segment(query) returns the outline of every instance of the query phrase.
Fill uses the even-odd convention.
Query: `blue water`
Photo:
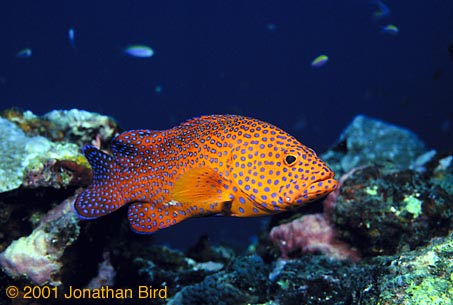
[[[377,6],[369,0],[225,1],[218,0],[202,1],[163,1],[138,0],[130,1],[3,1],[0,5],[0,108],[16,106],[41,114],[54,109],[80,108],[99,112],[115,117],[124,129],[165,129],[189,117],[205,114],[235,113],[256,117],[273,123],[298,137],[305,144],[322,153],[334,142],[344,128],[356,114],[366,114],[412,129],[431,147],[440,150],[453,150],[453,61],[448,52],[449,45],[453,44],[453,1],[383,1],[390,9],[390,15],[380,19],[372,18]],[[208,231],[213,236],[239,238],[257,231],[261,221],[213,218],[187,222],[158,234],[164,240],[176,240],[190,228],[197,232]],[[125,55],[123,49],[132,44],[149,45],[155,53],[151,58],[135,58]],[[321,68],[312,68],[310,62],[321,53],[329,56],[329,62]],[[400,29],[397,35],[382,34],[381,27],[392,23]],[[32,49],[32,56],[18,59],[15,55],[23,48]],[[70,28],[74,29],[75,38],[72,43],[67,36]],[[244,231],[231,230],[232,225],[242,227]]]

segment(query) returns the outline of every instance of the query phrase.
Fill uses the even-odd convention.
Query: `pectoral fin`
[[[232,197],[231,193],[229,190],[229,182],[216,171],[209,167],[201,167],[192,169],[182,174],[176,181],[173,188],[172,197],[174,200],[184,204],[195,205],[210,212],[221,213],[222,211],[223,204],[231,201]]]

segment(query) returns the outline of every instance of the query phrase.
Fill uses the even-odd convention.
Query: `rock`
[[[49,187],[58,188],[70,185],[88,185],[91,179],[91,172],[89,164],[81,153],[81,148],[83,144],[95,142],[98,146],[109,141],[118,132],[118,127],[112,119],[106,116],[74,109],[68,111],[64,110],[52,111],[42,117],[38,117],[29,111],[22,112],[13,109],[4,111],[0,120],[0,141],[2,145],[0,149],[0,193],[16,189],[21,186],[26,188]]]
[[[118,132],[119,128],[117,124],[111,117],[92,112],[77,109],[65,110],[54,110],[41,116],[37,116],[30,111],[23,111],[13,108],[2,111],[1,116],[14,123],[29,137],[38,136],[42,136],[54,142],[70,142],[82,146],[95,140],[103,144],[107,144]]]
[[[343,184],[330,218],[335,225],[337,236],[359,249],[364,256],[391,255],[399,251],[413,249],[424,244],[433,237],[447,234],[453,224],[453,197],[440,187],[432,184],[420,173],[409,170],[385,174],[380,167],[372,166],[356,170]]]
[[[390,170],[395,171],[407,169],[414,162],[417,157],[425,152],[425,145],[415,134],[408,130],[379,120],[359,115],[352,122],[342,133],[335,148],[321,157],[330,165],[332,165],[334,171],[339,174],[346,172],[356,167],[366,165],[380,165],[388,167]]]
[[[50,172],[43,169],[50,166],[48,162],[57,159],[76,159],[81,157],[79,149],[75,144],[67,143],[54,143],[41,136],[27,137],[23,131],[14,124],[5,119],[0,118],[0,141],[2,144],[0,148],[0,157],[2,160],[0,163],[0,193],[15,189],[22,185],[29,176],[33,176],[33,173],[43,173],[34,175],[41,177],[34,180],[29,178],[28,186],[32,185],[36,187],[46,183],[51,183],[52,180]],[[40,181],[34,185],[31,181]]]
[[[445,156],[440,155],[431,163],[434,168],[433,174],[430,179],[430,184],[437,185],[447,192],[449,195],[453,196],[453,155],[449,155]]]
[[[453,265],[451,256],[453,252],[453,233],[451,232],[448,236],[434,239],[427,245],[414,251],[405,252],[392,257],[378,257],[372,262],[376,265],[386,266],[377,279],[373,284],[369,286],[368,291],[362,295],[362,300],[360,304],[367,305],[379,304],[383,305],[402,304],[412,305],[429,304],[453,304]]]
[[[75,241],[79,234],[78,219],[71,209],[75,198],[69,198],[53,209],[42,219],[40,225],[28,236],[19,238],[18,240],[12,242],[6,250],[0,254],[0,264],[5,272],[10,276],[14,278],[18,278],[24,276],[33,283],[38,285],[49,284],[55,286],[61,285],[59,272],[62,266],[60,259],[65,249]]]
[[[70,143],[54,143],[43,137],[39,136],[27,137],[23,131],[14,124],[5,119],[0,118],[0,142],[2,142],[0,149],[0,158],[3,160],[0,163],[0,193],[16,189],[22,185],[26,187],[33,188],[44,186],[60,187],[70,180],[64,180],[62,173],[55,171],[53,166],[56,164],[56,160],[73,160],[74,162],[81,161],[81,163],[85,163],[77,145]]]
[[[364,264],[355,264],[348,261],[333,260],[322,256],[306,256],[296,259],[287,261],[272,286],[272,295],[268,297],[281,305],[304,304],[308,305],[355,304],[359,304],[360,293],[369,286],[380,272],[379,266]]]
[[[269,269],[259,256],[247,256],[234,259],[226,270],[215,273],[216,274],[206,276],[203,281],[185,287],[175,294],[175,296],[167,304],[179,304],[183,305],[198,304],[230,304],[235,305],[255,303],[263,299],[268,293],[269,281],[267,277]]]
[[[87,111],[75,109],[69,110],[54,110],[48,113],[44,114],[42,118],[53,123],[56,129],[60,131],[64,136],[65,141],[69,141],[81,145],[92,142],[93,140],[97,140],[103,143],[107,143],[115,136],[119,129],[116,122],[111,117]]]
[[[104,286],[113,286],[115,282],[116,272],[110,261],[110,258],[108,252],[104,252],[103,255],[104,260],[98,265],[98,273],[95,277],[91,279],[87,286],[87,288],[92,289],[100,288]]]

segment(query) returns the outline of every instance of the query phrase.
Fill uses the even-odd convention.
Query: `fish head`
[[[316,154],[312,149],[303,146],[301,147],[293,147],[283,150],[282,162],[283,172],[286,184],[280,190],[282,198],[282,206],[286,208],[296,207],[320,198],[335,190],[338,186],[338,181],[334,179],[334,173]]]
[[[231,168],[232,178],[241,190],[253,201],[264,210],[275,212],[295,208],[320,198],[335,190],[338,186],[338,181],[334,179],[334,173],[316,154],[313,150],[302,145],[263,145],[259,145],[257,150],[255,145],[244,144],[233,150]]]

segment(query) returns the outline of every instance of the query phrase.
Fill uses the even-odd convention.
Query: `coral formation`
[[[284,266],[272,286],[274,292],[270,298],[276,303],[288,305],[303,304],[311,305],[346,304],[359,304],[361,295],[374,280],[376,276],[380,273],[380,266],[369,265],[365,264],[352,264],[348,261],[332,260],[322,256],[306,256],[297,259],[288,261]]]
[[[197,242],[193,246],[189,248],[187,252],[187,256],[197,261],[201,262],[214,261],[223,262],[225,263],[230,261],[234,258],[235,254],[233,250],[225,247],[219,246],[214,246],[210,244],[209,240],[208,235],[202,235]]]
[[[54,111],[42,117],[38,117],[29,111],[24,112],[16,109],[4,110],[0,119],[0,140],[2,144],[0,148],[0,202],[1,211],[0,222],[3,229],[0,235],[1,267],[11,278],[28,279],[31,283],[60,285],[62,280],[62,268],[68,269],[62,256],[66,248],[76,242],[79,232],[78,219],[72,211],[72,196],[77,187],[89,184],[91,179],[91,168],[79,149],[81,145],[96,140],[100,143],[107,142],[114,136],[118,129],[116,123],[109,117],[77,110],[63,111]]]
[[[282,258],[287,259],[289,254],[299,249],[302,253],[321,253],[335,259],[347,259],[358,260],[358,255],[355,250],[343,242],[335,239],[335,234],[334,230],[325,218],[323,214],[313,214],[309,215],[305,215],[288,223],[272,228],[270,232],[270,238],[279,248],[282,254]]]
[[[183,287],[193,285],[200,282],[205,278],[210,275],[225,269],[225,264],[218,261],[212,261],[198,262],[191,258],[186,256],[183,252],[163,246],[151,246],[148,251],[144,252],[141,257],[134,257],[132,265],[134,269],[136,269],[141,279],[155,286],[161,285],[161,283],[165,283],[169,287],[169,291],[172,295]],[[127,268],[131,269],[130,264]]]
[[[116,272],[110,261],[109,253],[108,252],[104,252],[103,256],[104,260],[98,265],[98,273],[95,277],[91,279],[87,286],[87,288],[93,289],[96,288],[100,288],[103,286],[113,286],[115,280]]]
[[[217,275],[211,275],[206,277],[203,282],[190,286],[186,286],[171,299],[167,304],[170,305],[215,304],[230,305],[245,305],[256,301],[256,299],[250,298],[252,297],[224,280],[223,278],[216,274]]]
[[[0,155],[3,160],[0,164],[0,193],[15,189],[22,185],[25,187],[34,188],[44,186],[60,187],[70,180],[64,178],[65,171],[59,170],[56,166],[56,160],[70,160],[74,162],[80,162],[81,166],[87,165],[86,160],[82,157],[78,146],[72,143],[58,143],[52,142],[45,138],[40,136],[29,137],[17,126],[6,119],[0,118],[0,140],[2,143],[0,150]]]
[[[393,254],[403,249],[412,249],[425,243],[432,237],[447,234],[453,223],[453,197],[440,187],[431,184],[418,173],[410,170],[401,171],[396,173],[385,174],[380,167],[372,166],[357,170],[352,176],[343,183],[335,207],[331,212],[331,218],[335,225],[338,236],[360,249],[362,254],[368,256]]]
[[[185,287],[177,293],[168,304],[226,304],[248,304],[252,302],[256,303],[260,301],[260,296],[266,296],[269,282],[267,276],[269,270],[263,263],[262,259],[258,256],[248,256],[234,259],[225,271],[221,271],[215,274],[205,277],[203,281],[196,284]]]
[[[324,155],[324,159],[341,175],[338,189],[324,199],[297,210],[274,216],[247,249],[235,251],[227,246],[228,241],[211,244],[209,235],[203,236],[185,252],[155,243],[152,236],[145,237],[131,233],[124,217],[113,215],[91,222],[78,221],[72,210],[73,195],[91,181],[91,170],[80,151],[82,144],[91,143],[108,150],[108,142],[120,129],[110,117],[78,110],[54,111],[39,117],[30,112],[11,109],[3,112],[0,121],[0,227],[0,266],[0,288],[2,292],[8,285],[53,284],[62,293],[72,286],[76,288],[98,288],[106,285],[118,288],[143,286],[168,287],[168,300],[109,299],[109,304],[136,304],[140,302],[158,304],[275,304],[283,305],[304,304],[312,305],[351,304],[450,304],[453,299],[451,254],[453,250],[453,155],[426,150],[423,143],[411,131],[359,115],[345,131],[336,146]],[[46,300],[48,304],[60,304],[62,300]]]
[[[105,144],[118,133],[119,128],[116,122],[110,117],[96,113],[76,109],[66,110],[54,110],[39,117],[34,114],[30,111],[22,111],[15,108],[3,110],[0,116],[16,124],[28,137],[39,136],[44,137],[54,142],[70,142],[81,146],[96,140]]]
[[[439,156],[431,163],[434,168],[433,174],[430,179],[430,183],[431,183],[440,187],[444,190],[450,195],[453,195],[453,155],[448,155],[446,156]]]
[[[57,286],[61,284],[58,274],[62,266],[60,259],[66,247],[72,244],[79,234],[78,219],[72,211],[72,206],[75,198],[69,198],[53,209],[42,219],[40,224],[29,236],[21,238],[13,242],[4,252],[0,253],[0,265],[9,276],[16,278],[24,276],[31,280],[35,284],[42,285],[46,283]]]
[[[453,263],[450,256],[453,252],[453,233],[450,233],[448,236],[434,239],[426,246],[413,251],[391,257],[379,257],[375,259],[375,263],[383,266],[387,266],[380,277],[373,284],[372,291],[362,299],[362,304],[366,305],[379,304],[385,305],[398,304],[416,305],[423,304],[439,304],[437,305],[450,304],[453,302]]]
[[[55,110],[43,115],[42,119],[50,122],[55,125],[53,128],[60,131],[64,136],[63,140],[81,145],[92,142],[93,140],[97,140],[107,144],[115,135],[119,129],[115,121],[111,117],[77,109],[73,109],[69,110]]]

